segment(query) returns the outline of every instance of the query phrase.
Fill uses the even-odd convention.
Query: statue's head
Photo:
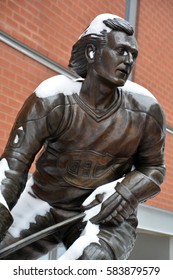
[[[97,16],[84,31],[81,35],[78,40],[73,46],[69,63],[69,67],[73,69],[78,75],[84,78],[86,77],[88,69],[88,62],[87,55],[90,55],[91,58],[97,51],[97,55],[106,45],[108,40],[107,39],[109,32],[116,31],[124,33],[129,36],[133,36],[134,31],[131,25],[124,19],[112,14],[106,14],[102,14]]]

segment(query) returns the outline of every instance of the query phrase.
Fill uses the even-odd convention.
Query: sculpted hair
[[[92,34],[81,36],[81,38],[73,45],[71,53],[71,57],[69,61],[69,65],[68,66],[74,71],[82,78],[86,78],[88,65],[88,62],[85,55],[85,50],[87,45],[92,45],[94,46],[96,50],[104,47],[106,43],[106,37],[107,31],[103,29],[98,36],[98,34]],[[121,31],[125,32],[128,35],[133,35],[134,31],[131,25],[125,20],[121,18],[116,18],[112,19],[108,19],[103,21],[103,23],[107,26],[112,30]]]

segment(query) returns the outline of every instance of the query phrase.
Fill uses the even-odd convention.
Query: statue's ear
[[[92,44],[88,44],[85,49],[85,55],[87,59],[88,63],[93,63],[94,62],[96,47]]]

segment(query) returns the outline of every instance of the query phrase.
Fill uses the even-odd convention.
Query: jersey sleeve
[[[160,192],[160,186],[163,182],[165,176],[164,153],[165,141],[166,127],[164,114],[159,104],[155,103],[150,109],[147,114],[144,132],[135,157],[135,169],[127,174],[122,182],[122,184],[128,187],[132,192],[138,200],[139,202],[143,202],[156,195]]]
[[[36,155],[52,134],[57,130],[63,116],[64,107],[57,101],[57,97],[55,96],[51,98],[38,98],[35,93],[26,100],[24,104],[17,117],[12,129],[6,146],[1,158],[1,162],[5,162],[5,167],[3,171],[3,165],[1,164],[1,171],[4,175],[1,181],[1,192],[7,203],[10,209],[15,205],[19,197],[25,186],[29,170],[32,163]],[[56,121],[53,126],[51,125],[56,107]]]

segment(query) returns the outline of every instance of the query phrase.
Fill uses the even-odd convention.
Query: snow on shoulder
[[[36,89],[35,92],[36,96],[40,98],[45,98],[56,95],[57,94],[62,93],[65,95],[70,95],[74,93],[75,93],[79,94],[81,87],[83,79],[71,79],[63,75],[57,75],[43,81]],[[156,100],[156,99],[147,89],[140,85],[129,80],[127,80],[127,81],[123,87],[120,87],[130,92],[140,94],[146,96],[148,96]]]
[[[63,75],[57,75],[43,81],[36,89],[35,92],[36,96],[40,98],[45,98],[56,95],[57,94],[62,93],[65,95],[70,95],[74,93],[79,93],[80,89],[82,84],[80,80],[73,80]]]
[[[155,101],[156,99],[153,94],[144,87],[136,83],[129,80],[128,79],[123,87],[121,87],[121,88],[128,91],[129,92],[130,92],[146,96],[148,96],[154,99]]]

